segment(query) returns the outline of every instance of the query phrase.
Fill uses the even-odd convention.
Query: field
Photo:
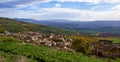
[[[120,43],[120,38],[118,37],[108,37],[106,38],[97,38],[100,39],[110,40],[113,41],[115,43]]]

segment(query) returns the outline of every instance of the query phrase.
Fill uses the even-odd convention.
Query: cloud
[[[119,18],[120,14],[120,12],[118,10],[106,11],[102,11],[98,12],[100,11],[85,10],[72,9],[68,8],[42,8],[42,9],[31,11],[16,10],[8,12],[0,13],[0,16],[6,17],[17,18],[15,17],[20,18],[24,18],[22,17],[26,18],[39,19],[39,20],[46,19],[60,19],[75,20],[86,21],[101,20],[120,20],[120,16]]]
[[[93,7],[92,6],[91,10],[95,10],[100,8],[104,8],[106,6],[98,5]]]
[[[85,10],[81,9],[83,10],[76,8],[77,9],[73,8],[75,9],[69,7],[67,8],[62,8],[61,4],[56,3],[52,5],[54,6],[52,7],[48,7],[50,8],[44,7],[41,8],[35,4],[39,4],[40,5],[41,3],[54,1],[54,0],[3,0],[4,1],[0,1],[0,16],[4,17],[17,18],[29,18],[42,20],[43,19],[61,19],[76,20],[86,21],[101,20],[120,20],[120,14],[119,9],[120,11],[120,6],[119,4],[111,8],[111,5],[109,8],[110,8],[112,9],[110,10],[95,11],[96,9],[100,9],[107,8],[108,6],[101,5],[97,5],[92,7],[91,10],[87,10],[83,9]],[[92,4],[108,3],[120,3],[120,0],[56,0],[55,1],[62,2],[75,2],[73,3],[80,2],[86,2]],[[30,10],[21,9],[21,8],[28,7],[29,5],[29,8],[26,8]]]
[[[120,0],[58,0],[56,1],[63,2],[83,2],[95,4],[104,3],[120,3]]]
[[[114,10],[120,10],[120,4],[117,5],[111,8]]]
[[[120,3],[120,0],[103,0],[103,2],[114,3]]]
[[[55,7],[61,7],[61,4],[55,4]]]
[[[39,4],[45,2],[57,1],[58,2],[84,2],[92,4],[106,3],[120,3],[120,0],[1,0],[0,3],[0,8],[9,8],[22,7],[31,6],[35,4]],[[59,6],[61,5],[56,5]]]
[[[1,0],[0,3],[11,2],[16,0]]]
[[[103,0],[59,0],[61,2],[81,2],[94,3],[98,3],[102,1]],[[58,1],[58,0],[57,0],[57,1]]]
[[[86,21],[101,20],[120,20],[119,15],[120,17],[120,12],[118,10],[106,11],[99,11],[85,10],[72,9],[68,8],[46,8],[39,10],[40,12],[38,13],[42,13],[42,16],[40,16],[44,19],[48,19],[46,18],[51,19],[55,19],[53,18],[62,19],[77,20]]]
[[[11,8],[22,7],[31,6],[35,4],[38,4],[44,2],[49,2],[51,0],[3,0],[5,1],[0,1],[0,8]]]
[[[23,7],[32,6],[36,4],[39,4],[45,2],[50,2],[54,1],[61,2],[84,2],[92,4],[96,4],[105,3],[120,3],[120,0],[1,0],[0,3],[0,8],[16,8]],[[55,4],[56,7],[60,7],[62,5],[59,4]]]

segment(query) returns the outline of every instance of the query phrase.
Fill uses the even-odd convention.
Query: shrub
[[[95,41],[92,39],[92,40],[88,38],[82,37],[73,37],[73,42],[71,48],[74,50],[78,52],[81,52],[87,54],[91,54],[92,52],[91,53],[92,50],[90,45],[90,41],[91,42]]]

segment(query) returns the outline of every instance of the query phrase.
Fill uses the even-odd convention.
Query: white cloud
[[[101,20],[120,20],[120,14],[119,10],[104,11],[100,11],[99,13],[99,11],[85,10],[72,9],[68,8],[42,8],[42,9],[31,11],[33,10],[29,11],[16,10],[12,11],[8,10],[5,11],[7,12],[2,12],[1,11],[3,10],[0,10],[1,13],[0,14],[0,16],[8,17],[17,18],[15,17],[21,18],[25,18],[40,19],[38,20],[43,19],[62,19],[75,20],[86,21]],[[9,12],[8,13],[7,11],[11,11]]]
[[[31,0],[26,0],[25,2],[21,1],[17,2],[14,2],[17,4],[13,4],[14,7],[14,5],[18,7],[20,7],[18,8],[16,9],[16,8],[2,9],[1,7],[0,12],[0,16],[6,17],[17,18],[15,17],[20,18],[25,18],[40,19],[62,19],[77,20],[85,21],[98,20],[120,20],[120,11],[119,13],[120,9],[120,5],[116,5],[115,7],[111,8],[115,10],[99,11],[92,11],[97,8],[97,9],[102,7],[104,6],[96,6],[91,9],[93,10],[83,10],[77,9],[65,8],[61,8],[61,4],[57,4],[53,5],[56,7],[52,8],[44,8],[38,9],[40,8],[34,5],[35,4],[39,4],[43,2],[48,2],[53,1],[55,0],[33,0],[35,1]],[[112,3],[120,3],[120,0],[57,0],[55,1],[64,2],[84,2],[96,4],[103,2]],[[16,10],[20,8],[21,6],[22,8],[27,6],[31,6],[31,9],[33,9],[28,11],[26,10]],[[9,2],[17,1],[19,0],[3,0],[5,1],[0,1],[0,3],[3,2],[1,3],[5,2]],[[30,1],[32,2],[29,2]]]
[[[0,8],[16,8],[23,7],[32,6],[36,4],[40,4],[46,2],[50,2],[52,0],[2,0],[4,1],[0,1]]]
[[[114,10],[120,10],[120,4],[117,5],[112,8]]]
[[[21,7],[34,6],[36,4],[38,4],[46,2],[50,2],[52,0],[28,0],[24,2],[26,2],[27,3],[22,3],[15,6],[17,7]],[[18,2],[19,2],[19,1],[18,0]]]
[[[41,9],[37,12],[41,14],[41,16],[38,15],[38,19],[40,17],[44,19],[57,19],[55,18],[59,19],[63,19],[78,20],[86,21],[97,20],[120,20],[120,16],[119,18],[120,14],[120,12],[118,10],[106,11],[102,11],[98,12],[100,11],[85,10],[72,9],[68,8],[43,8],[45,9]]]
[[[32,1],[37,1],[40,2],[38,1],[47,2],[53,1],[66,2],[81,2],[94,3],[99,3],[103,2],[112,3],[120,3],[120,0],[34,0]],[[8,2],[19,1],[19,0],[1,0],[0,3]],[[26,0],[24,1],[28,1],[30,0]],[[20,0],[21,1],[23,0]],[[36,3],[37,3],[38,2],[36,2]]]
[[[54,0],[54,1],[67,2],[85,2],[94,4],[103,3],[120,3],[120,0]],[[52,1],[53,0],[51,0],[51,1]]]
[[[61,4],[55,4],[56,7],[61,7]]]
[[[103,2],[114,3],[120,3],[120,0],[103,0]]]
[[[93,7],[92,6],[91,10],[99,9],[100,8],[104,8],[106,6],[98,5]]]
[[[98,3],[103,0],[60,0],[58,1],[64,2],[68,1],[69,2],[83,2],[94,3]]]
[[[0,3],[10,2],[15,1],[17,0],[0,0]]]

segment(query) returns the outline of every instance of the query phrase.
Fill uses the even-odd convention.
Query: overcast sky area
[[[46,19],[63,19],[72,20],[87,21],[104,20],[120,20],[120,0],[0,0],[0,17],[18,18],[25,18],[41,20]]]

